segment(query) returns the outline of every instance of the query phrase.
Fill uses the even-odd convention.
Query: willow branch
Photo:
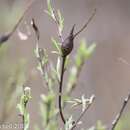
[[[21,22],[28,11],[32,5],[34,1],[35,0],[32,0],[28,5],[26,8],[24,12],[18,21],[15,25],[12,30],[6,33],[1,36],[0,37],[0,45],[1,45],[5,42],[9,40],[16,30]]]
[[[74,123],[71,129],[71,130],[75,130],[74,129],[77,125],[81,119],[85,114],[89,108],[90,108],[93,103],[93,102],[95,99],[95,95],[92,95],[90,99],[90,102],[84,111],[82,112],[81,113],[79,117]]]
[[[55,11],[53,8],[54,20],[57,26],[58,30],[58,35],[61,41],[62,44],[64,41],[62,34],[62,33],[59,29],[60,24]]]
[[[112,128],[109,130],[114,130],[118,123],[125,109],[127,104],[128,104],[128,102],[130,99],[130,92],[129,94],[125,99],[122,105],[121,109],[115,118],[112,123]]]
[[[63,123],[65,124],[66,121],[65,120],[64,113],[63,115],[62,102],[62,92],[63,82],[64,72],[65,66],[66,56],[64,57],[62,57],[62,61],[61,72],[59,84],[59,91],[58,104],[60,116],[62,120]],[[63,38],[62,33],[59,29],[60,23],[59,24],[59,19],[58,19],[54,9],[53,8],[54,20],[58,29],[58,35],[61,41],[62,44],[64,42]]]
[[[36,43],[38,46],[38,54],[39,56],[37,58],[41,68],[42,74],[41,74],[43,78],[44,76],[45,77],[44,73],[45,75],[45,66],[43,65],[43,61],[44,51],[41,47],[40,49],[39,46],[40,32],[39,29],[35,22],[34,18],[32,18],[31,23],[31,25],[35,33],[37,42]],[[45,82],[45,84],[48,88],[49,87],[49,83],[46,79],[45,81],[45,78],[44,78]],[[46,67],[47,69],[47,66]],[[46,69],[46,71],[47,71],[47,70]]]
[[[95,15],[96,13],[96,8],[88,20],[86,24],[85,22],[85,24],[78,32],[74,34],[74,38],[75,37],[79,34],[86,28],[87,28],[88,25],[91,21]]]

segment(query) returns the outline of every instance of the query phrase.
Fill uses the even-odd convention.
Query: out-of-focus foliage
[[[87,42],[86,44],[85,40],[82,40],[80,43],[80,45],[77,51],[77,53],[75,59],[75,63],[70,69],[70,73],[67,85],[66,90],[67,93],[71,93],[71,92],[75,87],[78,80],[79,75],[84,64],[90,57],[92,54],[96,46],[96,44],[94,43],[89,46],[87,46]]]
[[[47,129],[47,130],[51,129],[51,128],[55,130],[59,129],[58,126],[58,110],[55,104],[56,104],[56,98],[57,94],[54,89],[55,88],[54,86],[59,82],[61,63],[62,62],[60,57],[59,57],[60,55],[57,56],[57,62],[55,66],[55,63],[54,63],[50,65],[49,63],[51,62],[47,54],[46,53],[45,49],[40,48],[39,49],[38,44],[36,44],[35,55],[38,60],[38,67],[37,67],[41,74],[45,82],[48,89],[48,90],[47,94],[41,94],[40,109],[40,113],[42,121],[41,120],[43,128]],[[84,64],[88,59],[94,50],[95,46],[95,44],[93,44],[88,47],[86,47],[86,43],[85,41],[81,41],[80,47],[79,47],[76,55],[75,62],[73,65],[76,70],[76,74],[74,71],[70,71],[69,75],[70,75],[68,80],[70,81],[67,83],[71,85],[69,86],[76,86],[77,80],[79,76],[81,70]],[[81,99],[75,99],[72,101],[69,102],[73,103],[73,106],[78,105],[82,105],[82,112],[84,112],[86,108],[87,104],[89,104],[91,99],[86,99],[83,95]],[[71,129],[73,125],[71,124],[73,123],[72,116],[71,116],[66,123],[65,128],[66,130],[70,130]],[[60,53],[60,47],[58,43],[58,42],[53,39],[52,40],[53,44],[55,45],[56,51],[59,55]],[[64,101],[65,101],[65,100],[70,98],[70,94],[72,90],[67,88],[67,91],[65,95],[64,96]],[[39,129],[38,126],[36,126],[35,130]],[[57,83],[52,81],[57,81]],[[73,77],[73,83],[72,80],[71,80]],[[64,102],[62,103],[64,104],[66,102]],[[54,77],[52,76],[55,75]],[[49,86],[51,85],[51,87]],[[41,53],[42,52],[44,53]],[[51,84],[50,83],[51,81]],[[91,102],[92,104],[92,101]]]
[[[57,119],[57,115],[58,111],[55,105],[55,99],[56,99],[54,94],[52,93],[47,94],[49,95],[43,95],[43,94],[41,95],[40,110],[40,114],[42,118],[43,124],[43,128],[47,128],[45,129],[49,130],[50,128],[57,129],[57,125],[58,126],[56,121]]]
[[[23,91],[23,94],[21,95],[20,102],[21,103],[17,104],[17,107],[20,113],[19,114],[23,119],[23,124],[24,130],[28,130],[29,128],[30,120],[29,116],[30,117],[28,112],[27,111],[27,107],[26,109],[28,101],[31,99],[31,89],[29,87],[25,87]]]
[[[97,122],[96,126],[93,126],[86,130],[108,130],[105,128],[107,127],[103,125],[101,121],[97,121]]]
[[[20,95],[22,88],[23,85],[25,81],[25,77],[24,73],[25,69],[25,60],[20,60],[16,63],[18,64],[12,64],[8,58],[7,53],[8,55],[8,50],[7,46],[2,46],[0,49],[0,73],[0,82],[2,87],[0,87],[0,93],[2,96],[3,97],[1,101],[1,112],[2,110],[0,117],[1,122],[3,122],[8,118],[10,117],[12,112],[14,111],[16,107],[16,103],[18,98]]]
[[[61,43],[56,40],[54,39],[56,38],[51,38],[51,40],[54,46],[55,49],[56,50],[51,52],[57,54],[57,63],[52,63],[49,58],[45,49],[39,48],[39,43],[36,43],[35,54],[35,55],[38,60],[38,67],[37,67],[41,74],[46,84],[46,86],[48,89],[48,90],[47,94],[41,94],[40,109],[41,120],[43,128],[48,130],[52,129],[55,130],[59,129],[58,122],[58,118],[59,114],[56,104],[55,106],[56,102],[57,93],[55,91],[55,87],[53,86],[58,86],[59,82],[60,82],[61,64],[62,64],[61,51]],[[64,92],[62,105],[65,107],[65,101],[69,99],[70,98],[70,94],[72,91],[74,87],[76,87],[77,80],[80,74],[80,72],[84,64],[89,58],[92,54],[94,50],[96,45],[94,44],[89,45],[91,46],[87,46],[87,43],[83,40],[82,40],[79,48],[78,49],[76,56],[75,61],[73,65],[70,69],[71,70],[68,75],[69,75],[67,85],[66,92]],[[59,36],[60,37],[62,33],[64,26],[64,19],[62,15],[59,10],[57,11],[55,11],[51,5],[50,0],[47,1],[48,8],[45,12],[54,20],[58,28]],[[73,106],[82,105],[82,109],[81,118],[83,114],[88,106],[88,105],[92,104],[94,98],[93,96],[89,98],[86,99],[83,95],[81,99],[74,99],[73,101]],[[67,121],[64,128],[66,130],[71,130],[72,126],[73,128],[73,124],[72,115],[70,115],[70,117]],[[65,69],[67,69],[68,57],[67,60],[65,64]],[[37,125],[34,129],[39,130],[39,128]],[[79,121],[75,123],[77,125]],[[57,15],[55,14],[56,12],[57,14]],[[71,102],[72,104],[72,101],[70,101]]]
[[[122,117],[117,126],[115,129],[116,130],[129,130],[130,128],[130,122],[129,124],[130,120],[130,113],[126,113],[125,115],[124,113],[124,117]]]
[[[3,87],[1,88],[1,94],[3,94],[3,99],[0,99],[0,101],[3,101],[2,105],[3,107],[0,117],[0,121],[3,122],[10,116],[16,106],[16,102],[18,97],[21,95],[20,101],[17,105],[17,107],[20,113],[19,113],[22,118],[23,118],[24,130],[28,130],[29,129],[30,121],[30,116],[26,106],[28,102],[31,98],[30,88],[25,88],[23,93],[23,88],[26,78],[25,73],[24,75],[25,67],[25,62],[24,60],[20,60],[16,65],[10,64],[9,63],[7,56],[6,58],[7,51],[7,47],[5,46],[1,48],[0,49],[0,77],[1,83]],[[35,54],[36,57],[38,61],[37,68],[39,70],[44,81],[47,89],[47,93],[45,94],[41,94],[40,97],[41,97],[39,103],[39,113],[41,117],[42,129],[49,130],[56,130],[61,129],[59,125],[58,127],[58,122],[59,112],[56,103],[57,95],[60,93],[55,92],[58,85],[60,81],[61,63],[62,63],[61,56],[61,43],[54,38],[52,36],[51,40],[56,50],[51,52],[57,54],[57,61],[56,63],[52,63],[47,53],[45,47],[44,49],[39,47],[39,43],[36,43]],[[82,40],[78,49],[76,54],[74,63],[70,68],[67,81],[65,85],[66,86],[65,91],[63,97],[63,101],[62,105],[64,110],[67,102],[72,103],[72,107],[76,107],[80,105],[82,106],[81,118],[82,115],[85,111],[88,106],[93,103],[94,96],[93,95],[89,98],[85,98],[84,94],[79,98],[74,98],[73,100],[69,100],[71,99],[70,95],[72,91],[73,91],[77,84],[80,73],[83,68],[83,66],[93,53],[96,47],[95,43],[93,43],[88,46],[88,42],[87,44],[85,40]],[[51,5],[51,4],[50,0],[47,1],[48,8],[45,12],[55,21],[58,26],[58,34],[60,37],[64,28],[64,19],[60,11],[60,10],[55,11]],[[63,129],[67,130],[71,130],[72,129],[75,122],[74,121],[72,114],[71,113],[67,119]],[[119,123],[116,129],[117,130],[125,130],[128,125],[130,120],[128,116],[127,118],[122,119]],[[96,125],[88,129],[89,130],[106,130],[108,126],[104,126],[101,122],[102,121],[98,121]],[[36,125],[34,130],[40,130],[40,127]],[[66,70],[68,66],[68,65],[66,61],[65,70]],[[79,120],[76,125],[80,122],[81,119],[80,117]],[[58,17],[56,17],[54,13],[56,13]]]

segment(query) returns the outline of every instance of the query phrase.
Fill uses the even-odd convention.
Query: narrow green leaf
[[[83,113],[86,108],[86,104],[87,106],[86,101],[86,100],[83,94],[81,98],[82,102],[82,111]]]
[[[36,46],[34,50],[34,53],[37,58],[39,58],[39,47],[37,43]]]
[[[56,55],[60,56],[60,53],[56,51],[51,51],[52,54],[58,54]]]
[[[48,11],[51,16],[53,11],[50,0],[47,0]]]
[[[59,80],[60,78],[60,69],[61,61],[59,56],[57,59],[57,61],[56,70],[58,78]]]
[[[65,130],[71,130],[71,129],[73,126],[73,119],[71,115],[68,120],[66,122],[65,126]]]
[[[57,11],[59,23],[59,29],[60,33],[62,33],[64,26],[64,18],[61,14],[60,10]]]
[[[90,56],[92,54],[96,47],[96,44],[94,43],[90,45],[87,49],[87,56]]]
[[[44,11],[48,16],[52,17],[50,12],[48,10],[44,10]]]
[[[54,13],[54,9],[52,8],[51,1],[49,0],[47,0],[47,4],[48,10],[45,10],[45,14],[46,12],[55,22],[56,20]]]
[[[61,54],[61,50],[60,45],[52,36],[51,40],[54,46],[57,50],[59,54]]]

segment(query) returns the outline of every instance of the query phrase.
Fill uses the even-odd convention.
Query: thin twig
[[[86,28],[91,21],[95,15],[96,13],[96,8],[90,17],[87,22],[78,32],[74,34],[74,38]]]
[[[75,121],[73,127],[72,126],[71,130],[74,130],[75,126],[76,127],[78,123],[85,114],[89,108],[90,108],[93,103],[93,102],[95,99],[95,95],[92,95],[90,99],[90,102],[84,111],[80,114],[79,118]]]
[[[27,103],[23,102],[23,106],[24,110],[23,108],[23,113],[22,116],[21,114],[22,118],[23,130],[24,130],[25,126],[25,114],[26,104]],[[23,87],[23,93],[25,96],[24,85]]]
[[[114,130],[118,123],[125,109],[127,104],[128,104],[128,102],[130,99],[130,92],[129,94],[125,99],[122,105],[121,109],[115,118],[112,123],[112,128],[109,130]]]
[[[1,36],[0,37],[0,45],[2,45],[2,43],[7,42],[5,41],[9,40],[16,30],[21,22],[28,11],[32,5],[34,1],[35,0],[32,0],[28,5],[25,10],[24,12],[16,24],[11,31],[6,33]]]
[[[62,62],[61,75],[59,86],[59,103],[58,101],[59,105],[59,110],[61,118],[64,124],[65,124],[66,121],[65,120],[62,110],[62,87],[63,81],[64,71],[65,65],[66,57],[63,57]]]
[[[37,40],[39,41],[40,37],[40,32],[35,22],[34,18],[32,18],[31,23],[32,26],[36,35]]]
[[[61,72],[59,84],[59,95],[58,100],[59,112],[62,120],[65,125],[66,120],[65,122],[65,118],[62,110],[62,91],[63,79],[65,67],[66,56],[64,57],[62,57],[62,61]],[[59,21],[56,14],[55,10],[53,8],[54,20],[57,26],[58,30],[58,35],[61,41],[62,44],[64,42],[63,38],[62,33],[59,29],[59,25],[60,27],[59,22]]]
[[[42,62],[44,54],[44,50],[41,48],[39,48],[39,45],[40,33],[39,29],[35,22],[34,18],[32,18],[31,23],[31,25],[34,31],[36,36],[36,41],[37,39],[36,43],[38,46],[38,53],[39,57],[37,57],[39,63],[40,63],[42,74],[43,78],[45,75],[44,76],[45,73],[45,66],[43,66],[43,60]],[[49,85],[48,81],[45,80],[45,84],[48,88],[49,86]],[[47,66],[46,67],[47,69]],[[46,71],[47,71],[47,70],[46,69]]]

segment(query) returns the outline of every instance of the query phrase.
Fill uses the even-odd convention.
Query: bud
[[[74,24],[69,35],[64,41],[61,46],[62,56],[65,57],[70,54],[73,48],[73,44],[74,36],[73,34],[75,26]]]
[[[31,88],[29,87],[25,87],[24,90],[24,94],[26,98],[30,99],[31,97]]]

